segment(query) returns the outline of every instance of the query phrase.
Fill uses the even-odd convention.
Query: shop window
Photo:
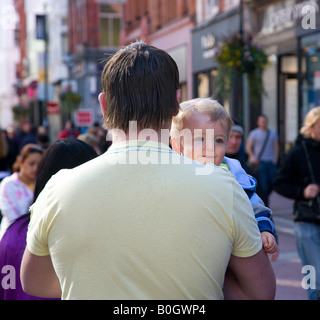
[[[218,14],[219,12],[219,0],[206,0],[206,18],[209,18],[214,16]]]
[[[234,7],[238,7],[240,4],[240,0],[225,0],[225,4],[224,11],[226,11],[236,8]]]
[[[320,105],[320,46],[319,41],[318,43],[310,44],[304,48],[302,66],[303,81],[302,82],[302,102],[303,102],[301,118],[303,118],[308,111],[313,108]]]
[[[101,5],[100,8],[100,45],[104,47],[118,47],[120,44],[121,19],[121,5],[115,4],[110,4],[106,5]]]
[[[187,89],[187,84],[185,81],[184,83],[180,83],[181,95],[181,102],[188,100]]]
[[[205,73],[199,73],[197,77],[198,83],[198,97],[201,98],[205,98],[209,96],[209,78],[207,74]]]
[[[209,70],[211,71],[204,72],[197,74],[197,97],[202,98],[213,97],[214,95],[214,80],[217,75],[217,70]]]

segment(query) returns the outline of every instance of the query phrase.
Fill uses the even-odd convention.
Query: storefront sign
[[[216,42],[216,40],[213,34],[211,33],[209,33],[206,35],[201,36],[201,46],[204,51],[203,52],[203,58],[205,59],[209,59],[214,57],[215,53],[215,49],[214,49]]]
[[[293,26],[295,22],[305,17],[311,20],[316,17],[310,16],[318,12],[319,12],[319,7],[318,0],[312,0],[304,1],[295,4],[293,0],[288,0],[279,5],[280,4],[270,6],[265,12],[263,22],[262,33],[270,33],[276,30],[281,30],[285,28],[288,28]]]
[[[92,126],[93,122],[93,114],[91,109],[82,109],[75,112],[75,122],[76,126],[81,127],[87,127]]]
[[[212,70],[217,68],[217,64],[214,58],[218,44],[223,41],[230,36],[239,31],[239,16],[238,11],[230,11],[229,15],[224,15],[223,17],[218,19],[214,19],[209,23],[204,26],[196,26],[192,31],[192,65],[193,73],[202,72],[205,70]]]
[[[55,114],[59,114],[60,112],[59,104],[56,102],[49,102],[48,100],[47,105],[47,114],[53,115]]]

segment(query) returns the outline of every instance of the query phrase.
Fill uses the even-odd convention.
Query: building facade
[[[246,110],[241,96],[244,91],[236,83],[230,98],[222,102],[231,115],[243,122],[246,134],[256,126],[256,119],[261,112],[269,117],[269,126],[278,132],[279,136],[281,156],[292,146],[297,136],[305,114],[312,108],[320,104],[320,80],[320,59],[319,55],[320,39],[319,35],[320,29],[319,0],[279,0],[223,1],[197,0],[197,23],[192,32],[192,49],[193,96],[208,97],[214,95],[215,88],[214,81],[219,71],[218,66],[214,58],[218,45],[233,34],[242,32],[245,36],[250,35],[256,43],[260,45],[268,56],[269,63],[263,74],[263,81],[265,94],[261,95],[260,102],[253,105],[249,103]]]
[[[0,0],[0,68],[1,72],[0,83],[0,129],[5,129],[8,125],[13,124],[14,119],[13,118],[12,108],[20,103],[15,87],[17,88],[17,75],[21,61],[19,46],[17,44],[16,37],[19,34],[16,32],[19,21],[19,16],[15,9],[13,0]]]
[[[158,47],[168,52],[175,60],[178,66],[180,77],[180,84],[182,91],[182,100],[192,99],[192,56],[191,31],[195,24],[196,4],[196,0],[155,0],[151,1],[141,0],[127,0],[124,6],[124,26],[121,36],[121,44],[125,45],[135,40],[140,39],[151,45]]]
[[[320,104],[319,85],[320,74],[319,47],[319,31],[320,21],[318,0],[304,1],[284,0],[282,1],[253,1],[250,6],[254,18],[253,22],[256,38],[268,54],[270,58],[270,63],[264,74],[264,84],[267,94],[262,97],[262,110],[271,120],[271,124],[279,133],[281,156],[293,145],[303,121],[305,114],[312,108]]]
[[[240,31],[240,12],[239,1],[229,1],[226,5],[226,1],[215,1],[197,0],[197,24],[192,31],[192,58],[193,96],[198,97],[211,97],[215,95],[215,87],[214,82],[218,72],[218,65],[214,58],[219,44],[229,37]],[[233,115],[239,111],[231,107],[237,104],[225,99],[223,103],[228,112]]]
[[[120,35],[122,24],[122,7],[124,1],[116,0],[69,0],[68,15],[68,20],[69,54],[67,63],[69,67],[69,78],[77,87],[72,89],[81,94],[82,100],[80,106],[80,110],[91,110],[92,117],[90,123],[75,123],[79,126],[87,127],[92,125],[95,121],[102,122],[102,118],[100,108],[97,97],[101,89],[101,73],[107,58],[119,49],[120,43]]]

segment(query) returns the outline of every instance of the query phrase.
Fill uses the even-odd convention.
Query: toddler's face
[[[192,114],[190,118],[184,120],[184,128],[191,130],[192,139],[184,138],[180,140],[180,147],[183,155],[198,161],[204,164],[209,163],[213,163],[216,165],[220,165],[225,155],[227,140],[227,124],[225,120],[220,120],[213,122],[208,114],[204,114],[196,112]]]

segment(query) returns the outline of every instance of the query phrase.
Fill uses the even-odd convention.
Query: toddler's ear
[[[181,99],[182,95],[181,93],[181,89],[178,89],[176,92],[176,98],[179,104],[181,103]]]
[[[180,154],[183,154],[183,147],[177,139],[171,137],[171,143],[172,149],[176,152]]]

